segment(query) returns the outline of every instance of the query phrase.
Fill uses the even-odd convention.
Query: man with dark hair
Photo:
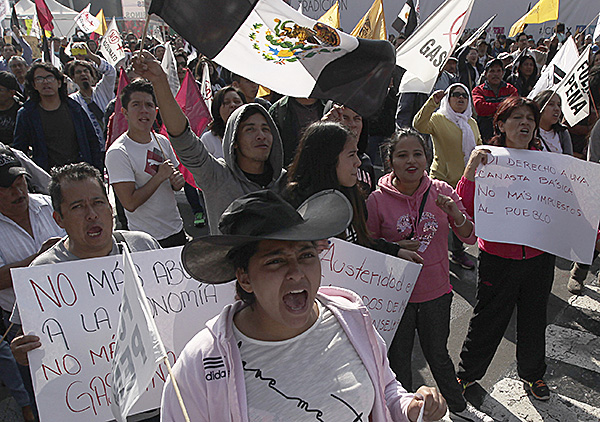
[[[184,178],[177,169],[178,161],[167,138],[151,131],[158,111],[151,84],[143,79],[139,79],[126,86],[121,95],[122,111],[129,124],[128,130],[111,145],[106,154],[106,165],[111,185],[125,208],[129,229],[143,231],[155,237],[163,247],[181,246],[187,242],[187,238],[174,194],[184,186]]]
[[[11,72],[17,80],[18,85],[20,94],[25,98],[25,80],[26,74],[30,66],[22,56],[17,55],[10,58],[8,62],[8,66]]]
[[[15,302],[11,269],[28,266],[36,257],[56,243],[65,232],[52,220],[52,208],[50,199],[47,195],[29,194],[27,179],[29,173],[11,149],[3,145],[0,148],[0,310],[2,314],[0,325],[2,335],[10,325],[9,318]],[[31,381],[26,369],[19,371],[9,351],[8,345],[3,341],[0,345],[0,378],[7,386],[22,410],[26,421],[33,421],[33,392],[31,388]],[[15,337],[20,329],[20,325],[13,325],[6,338],[9,342]]]
[[[17,112],[21,108],[22,104],[16,100],[15,96],[19,89],[15,76],[8,72],[4,71],[0,71],[0,142],[9,145],[13,143],[14,130],[16,122]]]
[[[70,95],[70,97],[79,103],[87,113],[93,125],[102,149],[104,148],[104,130],[105,128],[103,116],[108,104],[115,96],[114,88],[116,77],[116,72],[115,68],[102,58],[90,51],[86,43],[75,44],[86,53],[76,57],[79,58],[70,62],[67,68],[67,74],[75,84],[79,87],[79,91]]]
[[[262,105],[265,109],[269,110],[271,106],[270,102],[262,98],[257,97],[257,95],[259,88],[258,84],[244,77],[234,73],[232,73],[231,78],[232,82],[231,85],[236,88],[240,90],[244,95],[247,103],[251,103],[254,102]]]
[[[24,38],[22,37],[21,32],[18,26],[13,26],[12,30],[15,36],[19,43],[20,47],[22,51],[22,55],[28,65],[32,63],[32,50],[30,46]],[[17,50],[15,46],[11,44],[5,44],[1,50],[2,58],[0,58],[0,70],[4,71],[8,70],[8,62],[12,56],[17,55]]]
[[[126,243],[132,252],[157,249],[161,246],[149,234],[133,231],[113,232],[112,209],[99,171],[87,163],[76,163],[53,169],[49,188],[54,211],[52,215],[57,224],[65,230],[67,235],[57,242],[50,248],[33,259],[30,265],[41,265],[121,254],[119,243]],[[27,352],[41,346],[41,338],[31,335],[22,335],[15,338],[11,343],[12,353],[19,364],[28,365]],[[15,306],[9,321],[20,324],[19,309]],[[147,420],[158,421],[158,416]],[[145,419],[152,415],[145,414]]]
[[[178,79],[180,84],[182,84],[188,69],[187,64],[187,54],[181,49],[174,52],[174,57],[176,62]]]
[[[154,87],[164,124],[169,132],[171,142],[183,164],[194,176],[197,186],[203,190],[211,233],[218,233],[218,222],[221,215],[231,202],[244,194],[267,188],[280,192],[285,186],[285,170],[283,166],[283,152],[278,130],[268,112],[259,104],[246,104],[233,111],[227,122],[223,143],[224,159],[216,159],[207,150],[190,128],[186,117],[172,95],[165,72],[151,54],[143,52],[142,56],[135,59],[134,66],[137,74],[151,81]]]
[[[498,59],[493,59],[486,64],[484,74],[486,81],[482,84],[475,87],[472,92],[474,107],[477,114],[476,122],[478,123],[483,142],[486,143],[494,136],[493,119],[495,112],[503,101],[510,96],[518,95],[517,89],[512,85],[503,80],[504,70],[502,61]]]
[[[31,147],[33,160],[46,171],[55,166],[84,161],[99,169],[103,167],[99,142],[91,122],[86,113],[78,103],[67,96],[67,90],[64,76],[62,72],[49,63],[36,63],[28,71],[26,77],[26,90],[30,98],[18,112],[14,135],[13,146],[27,153]]]
[[[537,49],[530,48],[529,43],[529,38],[527,34],[521,31],[515,38],[518,49],[512,53],[511,56],[513,58],[513,62],[516,61],[521,54],[527,53],[533,56],[533,57],[539,70],[546,64],[548,57],[548,51],[541,51]]]

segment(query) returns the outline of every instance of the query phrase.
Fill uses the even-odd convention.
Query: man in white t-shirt
[[[179,163],[167,138],[152,132],[152,126],[156,118],[157,108],[152,85],[147,81],[139,79],[126,86],[121,95],[122,111],[128,122],[128,131],[116,140],[107,151],[105,161],[110,183],[125,209],[130,229],[146,232],[158,240],[163,248],[186,244],[187,236],[183,228],[183,223],[177,207],[174,191],[181,189],[184,184],[184,178],[176,168]]]

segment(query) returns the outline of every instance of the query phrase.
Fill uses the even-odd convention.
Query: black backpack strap
[[[431,184],[430,184],[423,196],[422,199],[419,209],[419,210],[415,225],[418,226],[419,223],[426,203],[431,186]],[[408,239],[412,239],[414,235],[414,227],[413,229],[408,237]]]
[[[118,246],[120,253],[123,253],[122,248],[122,243],[124,243],[129,247],[130,251],[131,249],[124,236],[121,232],[117,231],[113,231],[113,237],[115,240]]]

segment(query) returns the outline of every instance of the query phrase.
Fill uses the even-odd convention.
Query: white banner
[[[122,39],[115,20],[114,17],[99,44],[99,50],[104,57],[112,66],[116,66],[121,60],[125,58],[125,52],[124,52]]]
[[[475,217],[476,236],[491,241],[530,246],[573,261],[591,264],[600,216],[600,183],[600,164],[580,160],[568,155],[545,152],[486,146],[491,151],[490,162],[476,170]]]
[[[559,84],[572,66],[573,63],[576,62],[579,56],[578,50],[575,41],[571,35],[565,42],[549,64],[545,67],[531,92],[528,94],[528,98],[532,99],[539,93],[545,90],[550,89]]]
[[[159,365],[167,356],[165,349],[153,319],[149,304],[130,255],[128,247],[124,245],[123,254],[124,278],[120,317],[117,331],[115,351],[112,363],[111,382],[112,399],[111,410],[118,422],[125,422],[127,414],[147,387]]]
[[[421,265],[337,239],[331,238],[331,247],[320,254],[322,266],[322,285],[331,285],[347,288],[357,293],[362,299],[365,305],[369,310],[375,327],[389,347],[402,316],[422,267]]]
[[[203,65],[201,90],[201,94],[204,101],[209,111],[210,111],[212,107],[213,97],[212,85],[211,84],[209,67],[207,61]]]
[[[114,419],[109,407],[112,397],[110,386],[111,363],[115,352],[115,338],[119,316],[124,276],[122,255],[12,270],[12,275],[19,309],[28,311],[21,314],[24,332],[41,337],[42,347],[29,353],[29,360],[41,422],[76,422],[87,421],[102,422]],[[205,322],[219,313],[226,304],[234,302],[234,283],[216,286],[196,282],[184,270],[180,261],[181,250],[177,248],[133,253],[133,259],[150,304],[151,312],[165,346],[171,365],[190,339],[205,326]],[[130,412],[132,414],[159,407],[162,389],[168,375],[165,365],[161,363],[147,389]]]
[[[86,8],[85,8],[76,16],[75,21],[76,23],[83,32],[88,34],[94,32],[100,25],[100,21],[94,16],[90,12],[91,4],[90,2]]]
[[[176,96],[180,88],[180,83],[178,78],[177,69],[177,65],[172,48],[170,41],[165,44],[165,52],[162,60],[161,65],[163,69],[167,75],[169,85],[173,96]]]
[[[562,102],[562,110],[565,119],[571,127],[575,125],[589,115],[589,86],[588,82],[589,70],[589,59],[590,45],[583,52],[575,64],[561,82],[556,92],[561,98]]]
[[[448,0],[443,4],[396,50],[396,64],[407,71],[401,82],[400,92],[418,92],[429,93],[432,89],[440,72],[444,66],[448,58],[452,53],[463,32],[471,11],[474,0]]]

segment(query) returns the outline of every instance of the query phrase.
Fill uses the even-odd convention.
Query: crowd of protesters
[[[243,303],[219,317],[222,330],[240,340],[242,359],[264,353],[261,364],[294,351],[282,343],[305,332],[318,320],[324,335],[330,335],[332,314],[342,321],[347,335],[327,357],[337,372],[336,359],[345,358],[368,393],[358,401],[360,410],[379,421],[389,412],[395,420],[415,420],[422,405],[431,421],[444,415],[446,405],[455,420],[493,421],[465,400],[464,390],[484,377],[516,306],[517,310],[517,369],[526,389],[538,400],[548,400],[551,394],[544,380],[546,310],[554,276],[554,256],[529,247],[476,239],[473,206],[476,168],[488,159],[483,145],[554,152],[599,163],[600,46],[591,47],[589,80],[590,116],[571,128],[562,118],[560,96],[548,89],[527,100],[542,71],[570,35],[560,23],[551,38],[536,40],[523,32],[512,39],[500,34],[488,41],[486,33],[471,45],[463,45],[446,63],[431,94],[398,92],[402,71],[395,72],[382,107],[368,119],[340,103],[279,95],[208,60],[178,35],[162,31],[163,40],[149,36],[143,46],[135,33],[122,33],[126,57],[117,67],[123,67],[132,81],[120,94],[121,110],[116,110],[117,70],[99,54],[97,42],[80,34],[72,40],[50,40],[59,67],[32,57],[32,50],[15,26],[14,42],[0,46],[0,281],[1,332],[9,332],[0,345],[0,379],[16,398],[26,421],[38,420],[27,364],[27,352],[41,346],[40,338],[22,334],[9,269],[120,253],[116,242],[125,241],[134,251],[189,244],[191,237],[184,229],[174,192],[184,189],[197,227],[207,225],[212,236],[247,235],[234,206],[245,216],[254,202],[295,219],[295,209],[323,191],[338,190],[350,213],[348,222],[328,226],[332,236],[424,265],[387,356],[367,358],[353,336],[366,343],[376,336],[369,330],[352,328],[350,312],[339,313],[339,307],[361,308],[352,297],[333,291],[287,291],[282,312],[308,312],[308,319],[290,330],[286,315],[276,315],[264,306],[276,307],[249,274],[266,274],[266,267],[254,268],[257,252],[284,256],[276,263],[310,275],[324,236],[314,233],[302,244],[282,236],[278,242],[289,242],[276,251],[258,233],[254,246],[230,245],[223,262],[237,276],[236,293]],[[477,267],[462,243],[478,244],[477,292],[472,316],[457,370],[447,351],[452,293],[449,277],[450,261],[469,271]],[[174,97],[161,62],[166,50],[165,39],[173,49],[180,83],[189,72],[199,85],[206,66],[213,94],[211,121],[202,133],[196,133]],[[416,333],[439,390],[413,387],[411,356]],[[189,373],[200,364],[192,345],[175,369],[187,385],[209,394],[227,394]],[[259,395],[260,387],[246,377],[248,403],[234,402],[258,421],[263,409],[279,405]],[[215,397],[190,397],[197,420],[234,411],[210,402]],[[567,289],[581,295],[589,266],[575,262]],[[178,421],[171,384],[166,386],[162,412]],[[120,112],[127,122],[127,130],[110,144],[109,135]],[[578,33],[574,36],[580,53],[593,40]],[[270,318],[286,330],[270,332],[260,323]],[[201,336],[190,342],[207,353],[209,339]],[[304,377],[297,382],[304,393],[315,386]],[[180,173],[180,163],[193,175],[195,186]],[[140,416],[135,420],[158,421],[156,412]],[[397,47],[406,39],[403,35],[389,38]],[[323,406],[331,412],[340,411],[324,399]],[[287,368],[275,365],[273,370],[282,377]],[[267,340],[274,341],[279,349],[264,347]],[[307,360],[319,351],[310,345]],[[360,355],[346,352],[353,343]],[[329,390],[315,389],[321,396]]]

